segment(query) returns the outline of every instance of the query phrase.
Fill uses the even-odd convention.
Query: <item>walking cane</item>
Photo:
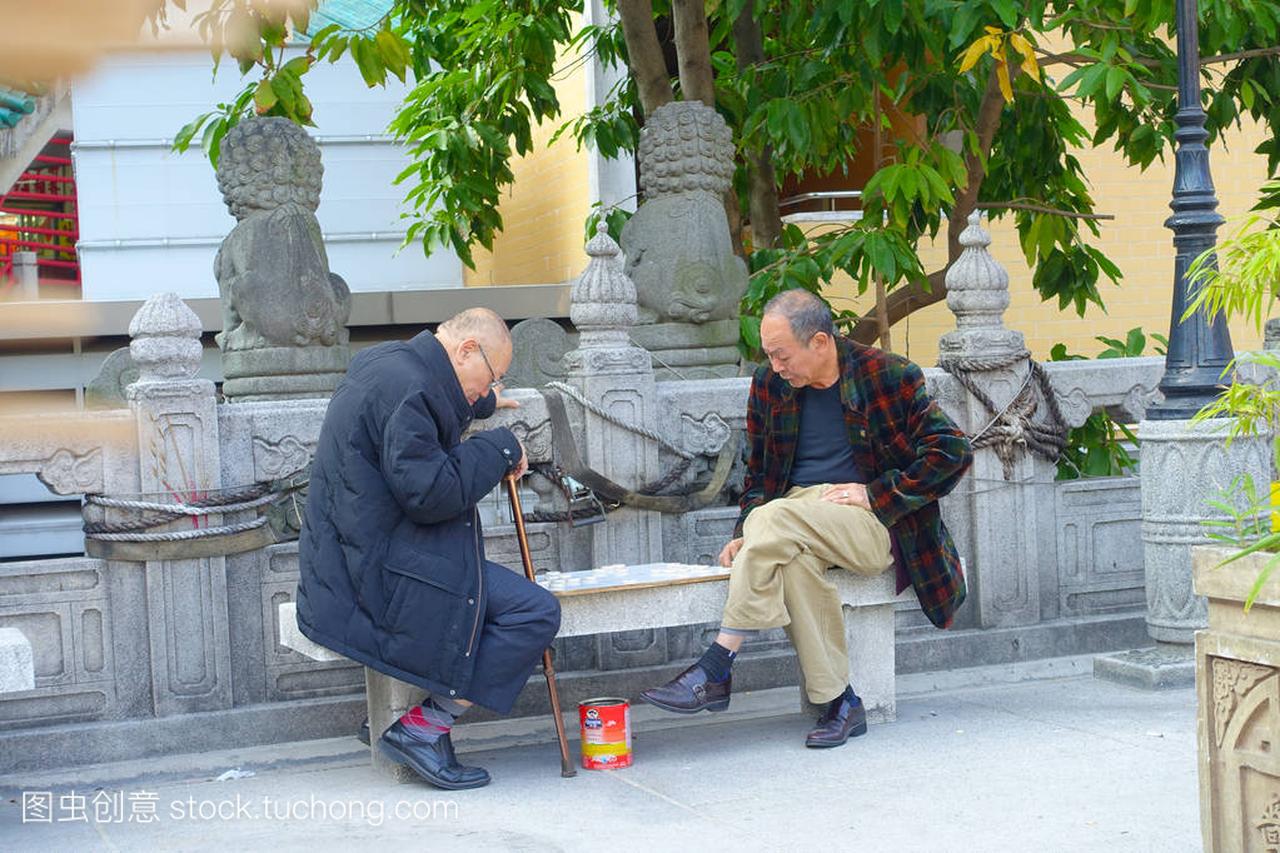
[[[571,759],[558,694],[550,649],[543,650],[542,661],[550,698],[551,707],[559,744],[562,764],[561,775],[566,778],[576,776],[576,770]],[[536,583],[535,574],[526,532],[516,477],[512,474],[507,474],[506,481],[526,578],[532,583]]]

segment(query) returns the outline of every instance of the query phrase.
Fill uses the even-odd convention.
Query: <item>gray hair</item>
[[[771,298],[764,308],[763,315],[780,315],[786,318],[797,341],[802,344],[808,343],[817,333],[822,332],[834,338],[835,332],[833,319],[830,309],[822,299],[808,290],[797,288],[784,291]]]

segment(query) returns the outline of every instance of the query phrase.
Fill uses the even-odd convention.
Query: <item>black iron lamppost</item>
[[[1219,206],[1210,172],[1205,125],[1206,117],[1200,103],[1200,81],[1197,0],[1177,0],[1176,17],[1179,78],[1174,187],[1171,207],[1174,211],[1164,224],[1174,232],[1173,240],[1176,251],[1172,313],[1165,372],[1159,387],[1164,396],[1163,402],[1148,409],[1146,418],[1156,420],[1188,419],[1218,395],[1225,380],[1221,375],[1234,354],[1225,317],[1220,313],[1211,324],[1200,311],[1182,322],[1188,299],[1187,269],[1196,257],[1215,245],[1216,231],[1225,219],[1215,210]]]

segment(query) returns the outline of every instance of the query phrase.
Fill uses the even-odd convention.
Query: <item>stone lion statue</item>
[[[216,338],[223,355],[227,397],[251,395],[257,398],[315,396],[331,390],[347,365],[350,291],[341,277],[331,272],[316,215],[323,171],[319,147],[303,129],[283,117],[245,119],[228,132],[222,144],[216,180],[226,204],[238,223],[219,248],[214,265],[223,308],[223,330]]]

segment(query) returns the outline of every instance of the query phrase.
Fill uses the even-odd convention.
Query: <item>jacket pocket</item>
[[[464,573],[458,571],[454,561],[450,561],[431,555],[419,555],[414,563],[388,561],[385,567],[388,572],[436,587],[438,589],[456,596],[461,596],[467,593],[468,579]]]
[[[385,578],[391,588],[381,623],[381,656],[386,662],[403,670],[437,681],[449,683],[466,644],[471,623],[467,618],[477,604],[466,568],[462,561],[424,552],[406,554],[393,548],[384,564]]]

